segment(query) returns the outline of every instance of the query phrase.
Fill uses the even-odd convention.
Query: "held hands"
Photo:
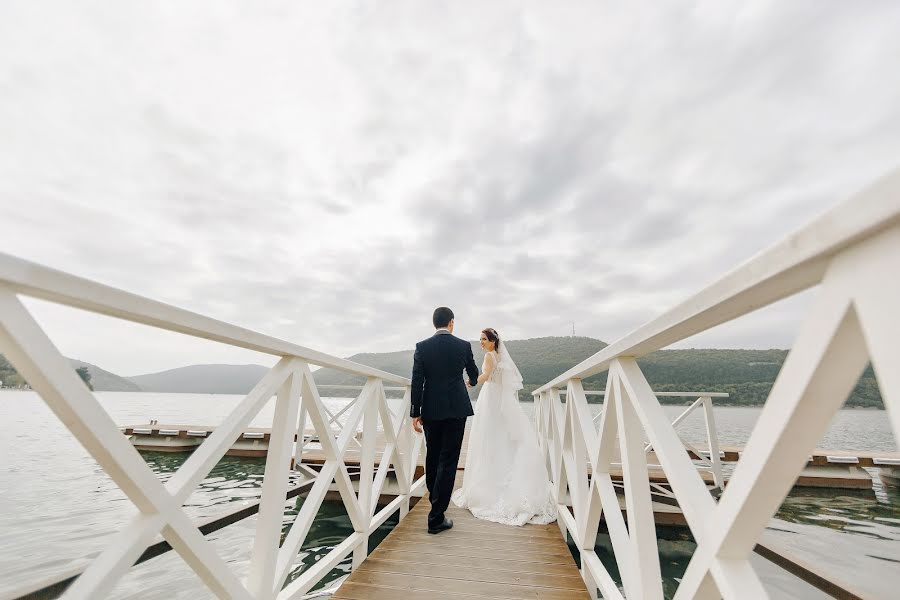
[[[422,418],[420,417],[416,417],[412,419],[412,426],[415,432],[420,433],[422,433],[423,429],[422,422]]]

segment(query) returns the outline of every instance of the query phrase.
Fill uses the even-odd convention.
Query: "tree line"
[[[715,400],[717,405],[755,406],[763,405],[787,355],[787,350],[778,349],[758,350],[726,349],[677,349],[656,351],[637,360],[652,389],[662,392],[727,392],[729,397]],[[533,391],[604,348],[607,344],[599,340],[585,337],[548,337],[523,340],[510,340],[506,345],[523,375],[524,388],[519,399],[529,400]],[[390,372],[408,376],[411,371],[413,350],[399,352],[358,354],[348,359]],[[884,408],[873,370],[868,366],[845,404],[850,407]],[[323,368],[314,375],[319,383],[363,385],[364,379],[338,371]],[[585,390],[604,390],[606,373],[583,380]],[[477,342],[472,342],[476,363],[480,364],[484,354]],[[661,398],[664,403],[684,403],[685,398]],[[588,396],[590,402],[602,402],[602,397]]]

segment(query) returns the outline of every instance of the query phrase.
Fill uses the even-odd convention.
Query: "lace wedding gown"
[[[474,419],[470,433],[462,488],[453,492],[452,501],[459,507],[468,508],[475,517],[503,524],[521,526],[526,523],[545,524],[556,521],[556,503],[546,471],[545,464],[533,426],[519,404],[516,391],[522,387],[521,376],[501,341],[499,354],[492,351],[496,366],[489,379],[484,382],[476,403]]]

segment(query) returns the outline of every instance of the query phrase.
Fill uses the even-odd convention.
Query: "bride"
[[[453,493],[452,500],[459,507],[468,508],[475,517],[504,524],[521,526],[526,523],[547,524],[556,520],[556,501],[552,495],[543,457],[531,423],[519,405],[517,392],[523,387],[522,376],[495,330],[490,328],[482,331],[480,341],[485,354],[482,372],[477,381],[483,384],[476,403],[474,421],[471,429],[465,466],[463,486]]]

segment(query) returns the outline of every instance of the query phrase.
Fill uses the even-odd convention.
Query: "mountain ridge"
[[[637,360],[652,389],[661,392],[727,392],[731,397],[715,400],[718,405],[760,406],[764,403],[788,353],[781,349],[756,350],[736,349],[673,349],[656,351]],[[121,377],[88,363],[72,359],[73,368],[87,365],[92,377],[92,383],[98,391],[138,391],[182,393],[247,394],[270,368],[260,365],[237,365],[211,364],[191,365],[148,374]],[[523,374],[524,390],[519,394],[522,400],[530,399],[532,391],[606,347],[603,341],[586,337],[544,337],[504,342]],[[350,356],[348,360],[407,377],[411,372],[414,349],[381,353],[361,353]],[[845,404],[849,407],[884,408],[874,371],[868,366]],[[326,368],[315,370],[313,376],[318,384],[363,385],[365,377]],[[601,374],[582,381],[587,390],[604,389],[606,376]],[[20,378],[0,354],[0,380]],[[477,341],[471,341],[476,362],[480,365],[483,353]],[[662,402],[681,403],[687,399],[663,397]],[[589,396],[590,401],[601,402],[599,396]]]
[[[116,391],[137,392],[142,391],[138,385],[126,378],[105,370],[93,364],[77,359],[67,358],[74,370],[86,366],[91,377],[91,384],[96,391]],[[24,379],[5,358],[1,353],[0,355],[0,387],[15,388],[21,387],[26,383]]]
[[[147,374],[130,376],[126,378],[139,386],[143,390],[149,392],[174,393],[247,394],[271,368],[253,364],[234,365],[224,364],[196,364]]]
[[[759,406],[764,404],[789,350],[779,349],[691,349],[658,350],[637,360],[652,389],[661,392],[727,392],[729,397],[715,400],[717,405]],[[608,346],[604,341],[585,337],[546,337],[504,341],[524,377],[524,386],[519,399],[529,400],[533,391]],[[347,357],[348,360],[408,377],[411,372],[413,350],[384,353],[362,353]],[[845,404],[849,407],[884,408],[873,370],[869,365]],[[315,381],[322,384],[362,385],[365,378],[331,369],[320,369],[314,373]],[[604,389],[606,377],[604,373],[583,380],[585,390]],[[480,367],[483,353],[478,342],[473,341],[473,354]],[[661,398],[662,403],[682,403],[687,399],[675,398]],[[601,397],[591,396],[588,401],[601,402]],[[470,393],[476,396],[478,387]]]

